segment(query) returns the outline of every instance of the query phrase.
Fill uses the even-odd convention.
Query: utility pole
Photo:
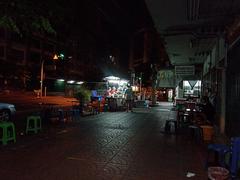
[[[142,101],[142,73],[141,71],[139,79],[140,81],[140,95]]]
[[[40,98],[42,98],[43,90],[43,83],[44,69],[44,64],[45,60],[42,60],[41,65],[41,69],[40,82]]]

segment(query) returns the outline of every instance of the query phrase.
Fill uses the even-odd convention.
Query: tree
[[[8,29],[8,30],[16,32],[21,35],[26,32],[30,32],[35,31],[33,32],[49,33],[56,34],[56,33],[52,26],[50,22],[50,10],[47,4],[42,3],[42,1],[38,1],[32,0],[33,1],[25,0],[10,0],[12,1],[6,0],[1,0],[0,5],[0,27],[2,27]]]
[[[90,101],[91,97],[91,92],[86,86],[82,85],[80,89],[78,91],[74,96],[79,102],[79,105],[81,113],[83,113],[84,105],[85,103]]]

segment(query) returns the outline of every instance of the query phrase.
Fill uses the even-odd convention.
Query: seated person
[[[211,124],[213,124],[215,120],[215,109],[211,103],[210,102],[208,97],[206,96],[203,97],[203,102],[202,111],[206,116],[207,120],[211,122]]]

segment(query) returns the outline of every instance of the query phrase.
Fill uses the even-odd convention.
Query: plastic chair
[[[225,161],[224,158],[225,154],[230,151],[230,147],[228,145],[222,144],[209,144],[208,147],[207,162],[208,163],[209,156],[209,152],[211,151],[215,152],[218,159],[218,162],[220,166],[225,167],[226,167]]]
[[[28,116],[27,118],[26,133],[27,134],[32,131],[36,134],[37,132],[41,130],[42,125],[41,124],[41,117],[39,116]]]
[[[237,174],[238,167],[238,163],[240,159],[240,137],[236,137],[231,139],[231,152],[230,150],[231,156],[229,164],[229,168],[230,172],[232,178],[236,178]]]
[[[220,165],[220,166],[228,168],[230,172],[230,174],[233,179],[236,178],[237,174],[238,166],[238,162],[240,159],[240,137],[232,137],[231,140],[231,144],[230,146],[221,144],[209,144],[208,147],[208,151],[213,151],[217,153],[218,157],[218,162]],[[228,152],[230,153],[230,159],[228,163],[225,163],[225,157]],[[207,155],[207,159],[208,161],[208,157]]]
[[[2,128],[2,137],[0,140],[1,142],[2,140],[2,144],[5,145],[9,142],[7,141],[9,141],[13,140],[15,144],[16,142],[16,138],[15,127],[14,123],[10,122],[7,122],[4,121],[0,122],[0,128]]]

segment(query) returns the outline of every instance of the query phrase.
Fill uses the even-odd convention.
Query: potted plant
[[[85,87],[83,85],[77,92],[74,96],[74,97],[79,101],[80,111],[83,112],[83,108],[85,104],[86,103],[90,101],[91,95],[91,91]]]

